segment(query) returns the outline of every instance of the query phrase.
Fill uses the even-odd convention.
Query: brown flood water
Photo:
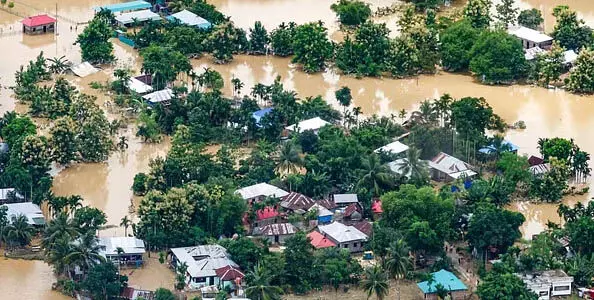
[[[196,70],[209,66],[221,72],[226,81],[225,93],[231,94],[229,80],[233,77],[239,78],[246,84],[242,93],[249,93],[251,86],[258,82],[270,84],[278,74],[282,77],[286,87],[297,91],[301,97],[321,95],[335,106],[334,91],[345,84],[354,91],[354,105],[361,106],[365,115],[377,114],[389,115],[403,108],[409,111],[415,109],[422,100],[436,97],[447,92],[456,97],[471,96],[483,96],[506,121],[524,120],[528,126],[526,130],[508,132],[508,138],[521,147],[520,153],[537,154],[536,142],[539,137],[555,136],[572,137],[585,151],[594,152],[594,141],[586,130],[594,125],[590,117],[594,112],[593,97],[580,97],[560,91],[552,91],[528,86],[494,87],[476,84],[469,76],[446,74],[402,80],[382,79],[369,79],[359,80],[331,72],[310,75],[300,72],[285,59],[276,58],[238,56],[233,63],[224,66],[212,65],[207,57],[193,62]],[[134,135],[135,129],[131,125],[120,133],[128,137],[129,149],[124,152],[115,151],[105,164],[79,164],[62,171],[55,177],[54,192],[59,195],[80,194],[88,205],[92,205],[105,211],[110,225],[117,225],[122,217],[128,214],[132,193],[130,189],[135,173],[147,170],[149,159],[166,153],[169,147],[168,140],[156,145],[143,144]],[[14,84],[14,72],[41,51],[48,57],[64,55],[76,64],[80,62],[79,47],[72,45],[82,28],[59,18],[58,35],[26,36],[20,33],[19,18],[0,10],[0,44],[4,55],[0,56],[0,85],[5,87]],[[258,19],[270,30],[283,21],[294,21],[298,23],[321,20],[325,22],[332,37],[340,36],[334,13],[330,10],[331,0],[212,0],[214,4],[233,19],[237,25],[247,29]],[[0,260],[0,294],[10,299],[65,299],[60,295],[49,290],[54,279],[50,267],[42,262]],[[526,215],[527,221],[522,230],[526,238],[542,230],[547,220],[558,221],[555,205],[520,203],[510,207]],[[145,268],[131,272],[130,285],[151,289],[163,286],[170,288],[173,274],[153,258]],[[92,15],[91,7],[102,4],[120,2],[116,0],[59,0],[57,13],[77,22],[87,21]],[[557,4],[568,4],[590,23],[594,24],[594,1],[574,0],[520,0],[518,6],[525,8],[533,6],[550,12]],[[20,14],[27,15],[55,11],[55,1],[19,0],[13,10]],[[99,96],[98,104],[102,104],[107,97],[87,88],[90,81],[104,81],[110,76],[112,69],[83,79],[68,76],[82,91]],[[114,46],[119,65],[138,66],[136,52],[116,42]],[[12,110],[16,107],[9,90],[0,89],[0,112]],[[100,232],[103,236],[124,235],[121,227]],[[384,0],[369,0],[373,7],[387,6],[396,1]],[[570,204],[587,201],[591,195],[569,198],[564,201]],[[396,15],[380,18],[391,28],[395,28]],[[547,31],[551,31],[554,20],[547,14]],[[109,113],[108,118],[113,119],[118,115]]]

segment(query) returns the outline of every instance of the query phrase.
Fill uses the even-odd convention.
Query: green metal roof
[[[440,284],[448,291],[454,291],[467,290],[467,288],[461,280],[457,278],[454,274],[443,269],[439,271],[431,274],[434,280],[430,281],[424,281],[417,284],[424,294],[429,294],[437,292],[436,286]]]
[[[144,9],[149,9],[153,6],[151,4],[145,1],[132,1],[130,2],[120,3],[95,7],[94,10],[97,12],[101,10],[101,9],[105,9],[115,13],[116,12],[126,11],[130,11]]]

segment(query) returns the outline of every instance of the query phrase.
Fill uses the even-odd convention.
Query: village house
[[[406,152],[409,148],[408,146],[398,141],[396,141],[391,143],[374,150],[375,153],[386,153],[396,155]]]
[[[569,276],[561,270],[551,270],[547,271],[525,274],[517,274],[526,284],[528,289],[534,292],[539,296],[538,300],[547,300],[553,297],[568,296],[572,294],[572,284],[574,280],[573,277]]]
[[[366,220],[360,220],[362,221],[355,222],[351,224],[350,225],[354,227],[361,232],[365,234],[369,238],[372,236],[373,232],[373,223]]]
[[[371,208],[371,212],[372,210],[374,220],[378,220],[382,217],[381,216],[383,213],[382,203],[380,199],[375,199],[372,203]]]
[[[268,114],[273,111],[273,107],[269,107],[267,108],[261,109],[252,113],[252,117],[255,121],[256,126],[261,128],[262,127],[261,122],[262,118]]]
[[[202,245],[177,248],[171,248],[172,257],[171,264],[174,269],[180,264],[185,262],[189,266],[186,274],[188,287],[193,290],[198,289],[202,287],[215,285],[222,288],[226,286],[232,286],[238,283],[243,277],[243,273],[238,269],[239,267],[230,257],[225,248],[219,245]]]
[[[268,206],[256,211],[256,219],[254,223],[254,227],[261,227],[266,225],[278,223],[282,220],[280,214],[276,208],[269,206]]]
[[[174,96],[174,94],[172,90],[168,88],[161,90],[150,93],[143,96],[141,97],[146,101],[147,101],[150,106],[154,106],[155,105],[160,104],[164,106],[169,106],[171,102],[171,100]]]
[[[298,213],[299,214],[303,214],[311,208],[315,203],[313,199],[304,195],[296,192],[292,192],[287,195],[283,197],[281,197],[281,201],[280,206],[288,212]]]
[[[405,158],[400,158],[388,163],[387,164],[390,170],[394,173],[407,178],[411,178],[410,177],[412,173],[412,169],[408,168],[408,170],[404,167],[408,164],[408,160]]]
[[[181,11],[171,15],[165,18],[172,22],[178,22],[185,25],[202,29],[208,29],[213,26],[210,22],[199,16],[185,9]]]
[[[501,143],[501,148],[503,148],[504,152],[510,152],[516,154],[518,153],[519,147],[509,141],[505,140],[504,139]],[[498,150],[493,143],[489,145],[479,149],[478,152],[486,155],[490,155],[496,153]]]
[[[535,30],[525,27],[521,26],[517,26],[508,29],[509,34],[517,37],[522,43],[524,49],[529,49],[534,47],[538,47],[542,49],[547,50],[551,48],[553,42],[553,38],[547,35]]]
[[[327,248],[336,247],[336,244],[318,231],[311,231],[307,236],[310,240],[311,245],[316,249],[322,249]]]
[[[309,130],[313,131],[316,135],[322,127],[329,125],[330,125],[330,123],[318,117],[302,121],[296,124],[290,125],[284,128],[290,133],[296,133],[303,132]]]
[[[153,300],[154,298],[154,293],[153,291],[137,289],[132,287],[125,287],[122,291],[120,295],[121,299],[133,300],[142,299],[149,300]]]
[[[21,22],[23,26],[23,33],[30,34],[41,34],[49,32],[54,32],[56,24],[56,19],[51,17],[46,14],[40,14],[42,15],[33,16],[25,18]]]
[[[259,183],[254,185],[253,185],[239,189],[236,192],[245,200],[249,203],[253,203],[255,201],[260,201],[265,199],[266,197],[281,198],[288,195],[289,193],[275,186],[271,185],[267,183]]]
[[[363,212],[362,208],[359,203],[351,203],[343,210],[341,216],[342,216],[342,220],[346,223],[350,223],[356,221],[360,221],[362,218],[362,212]]]
[[[424,281],[417,284],[417,285],[424,295],[424,299],[434,300],[438,300],[437,290],[437,286],[440,285],[448,291],[448,294],[452,300],[461,300],[465,299],[468,295],[468,289],[465,284],[452,273],[443,269],[437,272],[431,273],[432,280]]]
[[[130,26],[141,25],[147,22],[154,21],[160,21],[161,19],[159,14],[155,13],[148,9],[144,10],[141,10],[124,13],[116,15],[115,19],[118,25],[119,26],[126,27]]]
[[[138,79],[139,78],[144,78],[144,75],[143,75],[135,77],[131,77],[128,81],[128,89],[133,92],[140,95],[144,95],[152,91],[153,90],[151,85],[144,82]]]
[[[152,6],[149,2],[143,1],[132,1],[126,2],[113,4],[94,7],[93,10],[97,13],[102,10],[106,10],[111,12],[115,14],[118,14],[140,10],[144,10],[152,8]]]
[[[357,194],[335,194],[333,195],[332,196],[332,200],[337,207],[346,207],[351,204],[358,204],[359,202]]]
[[[469,178],[476,175],[477,173],[473,171],[471,165],[465,162],[445,153],[442,152],[435,156],[432,160],[428,161],[431,177],[433,179],[437,181],[443,181],[447,182],[459,179],[460,178]]]
[[[289,223],[280,223],[276,224],[270,224],[256,229],[254,233],[256,235],[260,235],[267,240],[273,244],[281,245],[284,244],[286,239],[292,236],[297,232],[297,228],[293,225]]]
[[[313,204],[308,211],[316,210],[317,212],[317,223],[320,224],[327,224],[332,222],[333,217],[334,213],[323,206],[317,203]]]
[[[122,265],[131,265],[139,267],[143,264],[143,256],[145,252],[145,245],[143,241],[134,237],[99,237],[99,245],[102,248],[99,254],[108,260],[116,264],[120,263]],[[123,253],[118,253],[118,249],[122,249]]]
[[[46,224],[45,218],[39,206],[31,202],[23,202],[19,203],[9,203],[2,205],[7,207],[7,213],[8,221],[12,223],[12,219],[22,215],[27,218],[27,223],[32,226],[41,227]]]
[[[318,226],[319,232],[336,244],[338,248],[344,249],[348,249],[351,253],[363,251],[365,243],[367,242],[368,236],[352,226],[348,226],[338,222],[334,222],[327,225],[322,225]]]

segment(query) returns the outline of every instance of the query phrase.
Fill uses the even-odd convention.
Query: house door
[[[280,243],[280,240],[278,235],[275,235],[274,240],[275,243],[278,244]]]
[[[43,32],[46,33],[47,31],[47,26],[43,26]]]

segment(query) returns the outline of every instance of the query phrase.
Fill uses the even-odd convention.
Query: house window
[[[358,243],[354,243],[353,246],[355,248],[359,247],[358,246]]]
[[[570,290],[570,286],[556,286],[555,288],[554,286],[554,291],[566,291]]]
[[[348,248],[348,246],[349,245],[345,244],[344,243],[343,248],[347,249],[345,248]]]
[[[539,296],[548,296],[549,292],[547,291],[540,291],[539,294]]]

